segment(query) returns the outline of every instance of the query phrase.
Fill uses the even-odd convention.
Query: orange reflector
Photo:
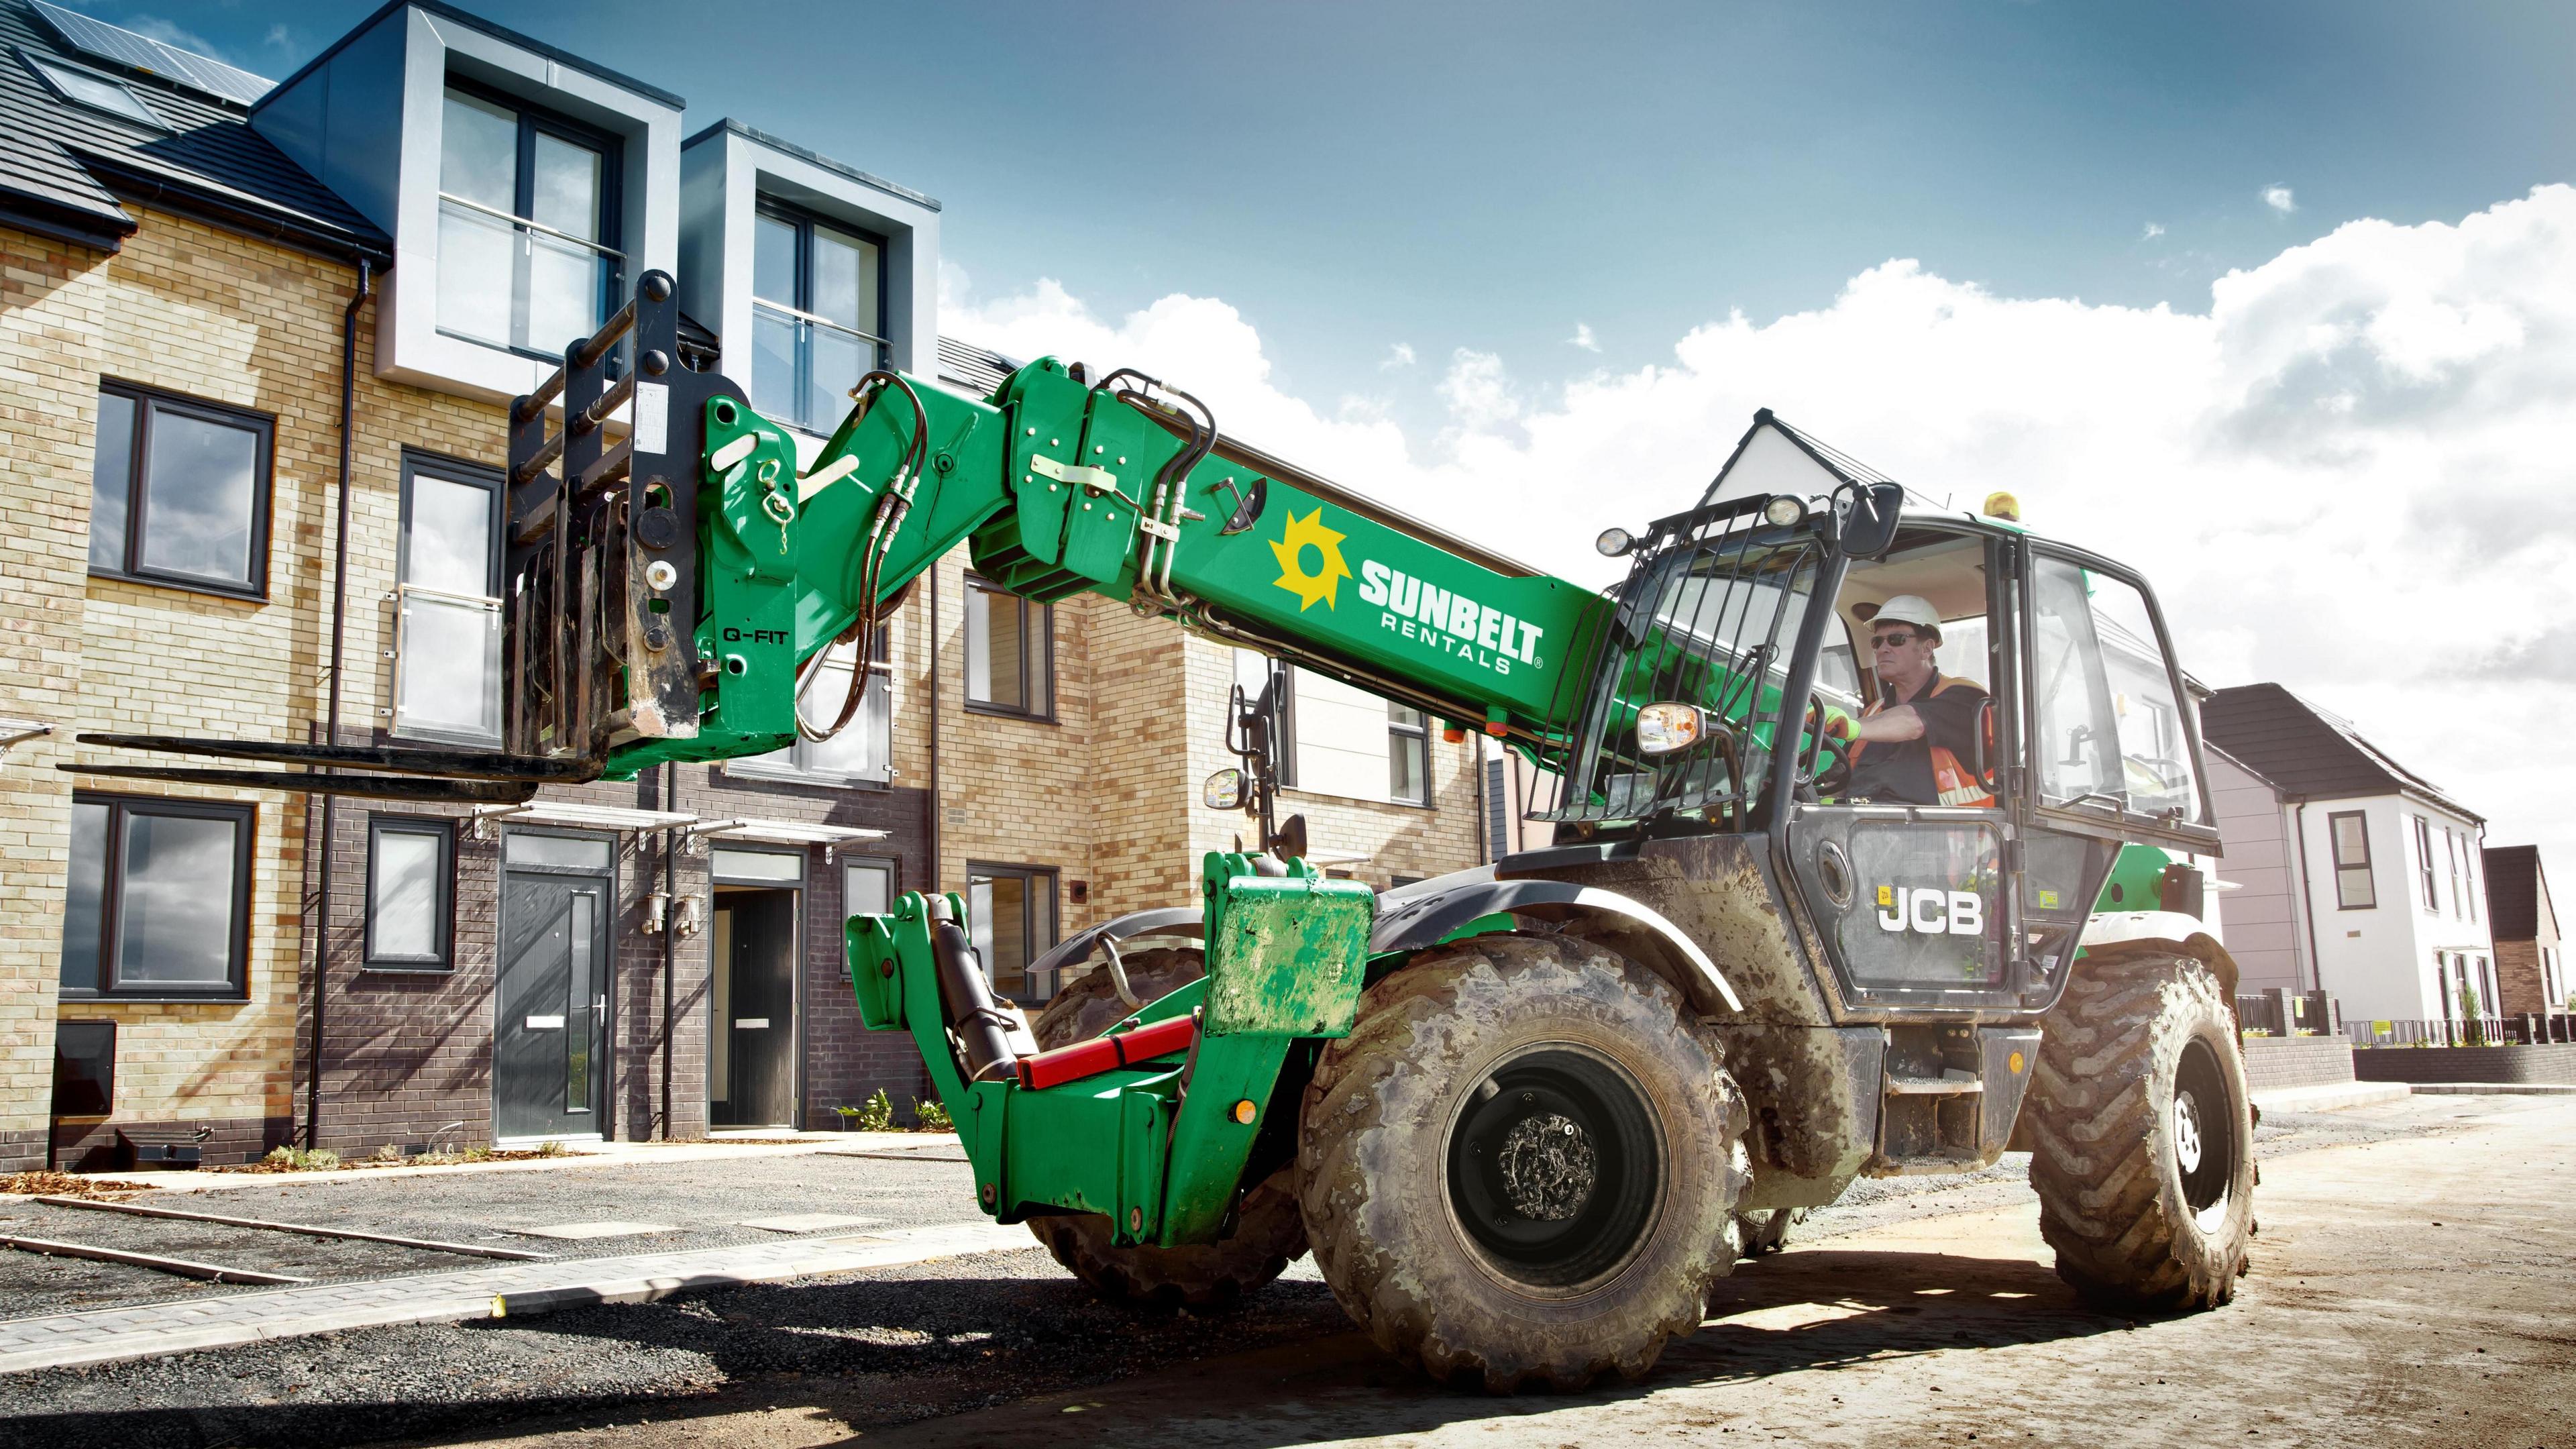
[[[1255,1103],[1248,1099],[1239,1101],[1233,1108],[1233,1116],[1238,1123],[1249,1124],[1254,1121],[1257,1111]]]

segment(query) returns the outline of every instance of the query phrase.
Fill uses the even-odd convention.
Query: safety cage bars
[[[1562,823],[1640,821],[1689,811],[1726,828],[1747,828],[1771,755],[1764,720],[1780,713],[1780,694],[1806,607],[1827,559],[1826,543],[1807,524],[1772,525],[1762,515],[1769,498],[1758,495],[1705,506],[1658,521],[1637,547],[1631,573],[1614,592],[1618,601],[1610,626],[1601,631],[1583,668],[1562,675],[1551,716],[1573,739],[1558,776],[1555,805],[1531,810],[1529,819]],[[1698,742],[1658,759],[1637,748],[1638,711],[1661,700],[1698,705],[1712,726]]]
[[[569,345],[561,368],[511,404],[503,613],[501,750],[390,744],[346,745],[83,733],[81,744],[301,766],[303,772],[125,765],[64,765],[80,773],[239,788],[266,788],[434,803],[518,804],[549,783],[580,783],[602,775],[611,745],[627,739],[694,736],[699,718],[697,503],[706,406],[717,395],[746,401],[729,379],[681,366],[672,276],[657,270],[644,273],[632,298],[595,334]],[[558,406],[563,425],[550,432],[548,411]]]

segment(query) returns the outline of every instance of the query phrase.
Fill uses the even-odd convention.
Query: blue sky
[[[1227,298],[1261,329],[1284,385],[1324,393],[1370,378],[1397,342],[1430,359],[1462,347],[1504,355],[1537,377],[1661,359],[1680,328],[1739,309],[1757,321],[1826,302],[1845,279],[1892,256],[2007,294],[2207,310],[2209,281],[2353,218],[2449,219],[2566,174],[2576,135],[2576,6],[2460,3],[1635,5],[1489,4],[1120,4],[566,3],[517,7],[466,0],[467,8],[686,96],[692,126],[728,114],[943,199],[947,255],[987,294],[1051,276],[1101,310],[1124,311],[1174,291]],[[280,77],[373,9],[373,2],[91,0],[102,19],[176,25],[234,62]],[[1387,396],[1400,417],[1427,407],[1429,377]],[[2265,204],[2277,185],[2297,210]],[[1585,324],[1600,353],[1572,343]]]
[[[2576,6],[2487,3],[1589,5],[1032,3],[886,5],[462,0],[515,28],[686,96],[693,127],[729,115],[943,199],[945,259],[968,280],[944,306],[943,328],[1025,358],[1049,352],[1186,379],[1230,432],[1570,578],[1601,579],[1588,539],[1687,503],[1762,404],[1932,494],[2020,493],[2033,527],[2134,562],[2156,582],[2186,667],[2214,686],[2277,679],[2345,717],[2490,820],[2489,837],[2576,861],[2576,776],[2496,741],[2576,713],[2576,637],[2563,598],[2576,558]],[[100,16],[280,77],[375,8],[358,0],[87,0]]]

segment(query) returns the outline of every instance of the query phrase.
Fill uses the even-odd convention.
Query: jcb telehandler
[[[2061,1276],[2098,1300],[2176,1310],[2224,1303],[2245,1263],[2254,1170],[2229,958],[2200,926],[2203,876],[2180,857],[2216,850],[2193,716],[2151,591],[2116,562],[1939,506],[1762,412],[1695,504],[1600,542],[1629,572],[1604,593],[1512,564],[1222,436],[1199,400],[1151,377],[1036,360],[979,400],[888,370],[865,375],[846,419],[810,459],[727,378],[678,367],[671,278],[647,273],[633,302],[513,412],[503,753],[90,736],[93,743],[264,760],[328,773],[88,766],[210,783],[438,799],[524,800],[541,784],[759,754],[846,724],[859,700],[802,698],[829,644],[863,636],[960,540],[985,578],[1036,601],[1091,591],[1495,737],[1557,783],[1554,845],[1383,895],[1315,870],[1256,788],[1262,848],[1173,866],[1174,903],[1083,930],[1039,966],[1079,974],[1034,1023],[993,995],[957,894],[917,893],[846,926],[857,1003],[870,1028],[910,1031],[966,1149],[984,1211],[1031,1228],[1067,1267],[1107,1295],[1211,1303],[1254,1289],[1311,1249],[1338,1300],[1381,1346],[1442,1378],[1499,1391],[1638,1375],[1701,1320],[1714,1280],[1859,1177],[1969,1172],[2025,1148]],[[1940,673],[1983,690],[1974,738],[1939,800],[1858,799],[1847,736],[1880,696],[1869,620],[1898,598],[1939,640]]]

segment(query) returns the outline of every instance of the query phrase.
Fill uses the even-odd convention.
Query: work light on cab
[[[1641,752],[1651,757],[1669,754],[1699,743],[1705,736],[1709,727],[1706,712],[1698,706],[1680,702],[1659,702],[1640,709],[1637,722],[1638,745]]]
[[[1604,530],[1596,537],[1596,550],[1605,557],[1617,558],[1626,555],[1635,547],[1636,541],[1633,535],[1625,529],[1613,526]]]
[[[1794,496],[1784,495],[1770,499],[1763,509],[1763,516],[1766,522],[1779,527],[1788,527],[1796,524],[1805,518],[1807,510],[1804,500]]]

